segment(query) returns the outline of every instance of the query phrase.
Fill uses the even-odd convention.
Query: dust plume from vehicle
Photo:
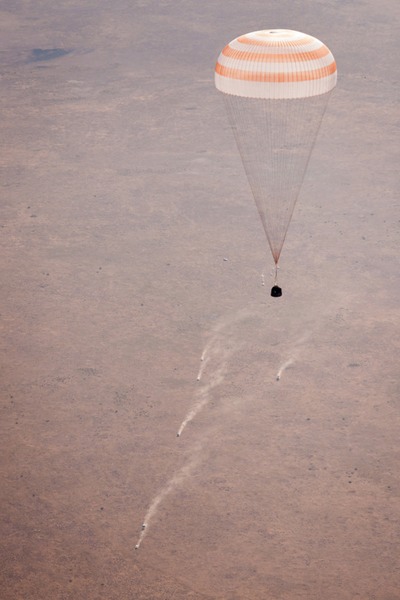
[[[193,451],[192,456],[189,461],[170,478],[170,479],[154,498],[151,502],[149,507],[145,515],[142,526],[142,530],[136,545],[135,544],[135,549],[139,549],[141,544],[147,533],[152,520],[156,514],[159,507],[163,500],[179,486],[183,483],[200,461],[201,457],[202,446],[198,444],[195,447]]]
[[[202,356],[201,361],[201,362],[197,377],[197,381],[200,381],[203,373],[206,366],[209,361],[209,357],[208,356],[204,358]]]
[[[180,427],[177,433],[177,437],[180,437],[187,424],[191,422],[202,409],[211,399],[210,392],[211,390],[222,383],[224,379],[226,369],[224,364],[221,368],[214,372],[210,378],[210,382],[201,388],[195,395],[195,402],[193,406],[187,414]]]
[[[294,359],[292,358],[290,358],[290,359],[283,363],[278,372],[276,376],[276,380],[279,381],[284,370],[292,364],[294,363]]]
[[[304,344],[307,342],[311,335],[311,332],[307,332],[293,345],[290,357],[281,365],[276,375],[276,380],[279,382],[283,373],[290,365],[294,364],[297,359],[300,352]]]

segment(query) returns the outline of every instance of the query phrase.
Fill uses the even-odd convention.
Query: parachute
[[[275,264],[275,279],[271,295],[277,297],[282,295],[282,290],[277,284],[278,262],[309,160],[331,92],[336,85],[337,75],[336,63],[330,50],[319,40],[309,35],[296,31],[280,29],[271,29],[252,32],[234,39],[222,50],[215,68],[215,86],[223,95],[230,122]]]

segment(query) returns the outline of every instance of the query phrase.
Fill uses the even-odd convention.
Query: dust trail
[[[224,380],[227,369],[227,362],[232,353],[238,350],[242,344],[235,339],[235,333],[230,333],[229,328],[248,317],[252,314],[247,308],[236,313],[233,317],[221,319],[214,327],[209,340],[203,350],[200,360],[201,362],[197,377],[197,381],[201,380],[204,374],[205,368],[207,365],[207,384],[199,389],[196,393],[193,407],[188,412],[177,433],[177,437],[180,437],[187,424],[192,421],[210,400],[210,392],[217,386],[221,384]]]
[[[285,362],[280,368],[276,376],[276,380],[279,381],[281,377],[282,374],[287,367],[294,363],[294,359],[292,358],[291,358]]]
[[[206,366],[209,361],[209,356],[205,357],[207,358],[201,358],[201,362],[202,361],[199,369],[197,377],[197,381],[200,381],[203,374],[204,370]]]
[[[215,336],[213,336],[213,337],[206,345],[202,353],[200,360],[203,362],[206,358],[212,345],[213,340]]]
[[[226,376],[228,359],[233,351],[237,350],[240,345],[226,330],[237,322],[248,316],[248,311],[242,311],[233,318],[220,320],[213,330],[211,336],[205,347],[201,356],[201,363],[198,375],[198,380],[203,376],[204,370],[207,364],[207,378],[205,384],[201,383],[195,394],[194,406],[190,409],[179,429],[177,436],[180,436],[188,423],[193,420],[202,409],[211,399],[211,393],[218,385],[222,384]],[[187,463],[170,478],[166,484],[152,500],[146,513],[143,521],[142,528],[135,549],[139,549],[162,502],[170,494],[190,476],[195,468],[203,458],[204,452],[204,446],[206,438],[203,433],[202,441],[195,445],[190,458]]]
[[[210,351],[216,338],[215,334],[206,345],[202,353],[200,360],[202,364],[200,365],[199,370],[197,377],[197,381],[200,381],[206,365],[209,362],[210,358]]]
[[[311,332],[307,332],[301,336],[297,342],[293,346],[290,358],[283,363],[280,368],[276,376],[276,380],[279,381],[284,371],[297,360],[298,356],[303,345],[307,342],[311,335]]]
[[[209,392],[218,385],[220,385],[224,380],[226,368],[225,364],[219,369],[213,373],[208,384],[203,387],[196,393],[194,405],[187,414],[180,427],[177,433],[177,437],[180,437],[185,428],[209,402],[211,397]]]
[[[144,518],[140,535],[136,545],[135,546],[135,550],[139,549],[141,544],[147,533],[149,525],[156,514],[160,504],[165,498],[169,494],[187,478],[200,461],[202,447],[201,445],[197,445],[194,450],[193,456],[178,472],[174,474],[152,501]]]

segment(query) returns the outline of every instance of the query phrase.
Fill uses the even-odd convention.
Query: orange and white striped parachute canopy
[[[222,93],[243,97],[273,99],[303,98],[320,95],[330,91],[336,86],[337,72],[335,60],[329,49],[319,40],[309,35],[296,31],[281,29],[271,29],[252,32],[241,36],[230,42],[222,51],[218,59],[215,70],[215,85]]]

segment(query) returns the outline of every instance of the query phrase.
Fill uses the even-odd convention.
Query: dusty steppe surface
[[[1,10],[1,291],[1,593],[3,600],[167,600],[322,600],[398,600],[400,596],[399,369],[398,150],[396,84],[399,8],[395,2],[288,2],[182,2],[72,1],[44,2],[3,2]],[[285,294],[280,300],[269,298],[271,260],[221,102],[213,87],[212,66],[222,46],[236,35],[262,27],[285,27],[306,31],[324,40],[336,56],[340,73],[282,255],[280,280]],[[220,373],[224,380],[208,392],[209,402],[178,439],[175,435],[183,417]],[[138,552],[134,550],[149,503],[170,484]],[[213,351],[200,382],[196,381],[201,352],[211,340]],[[277,383],[275,374],[289,358],[294,360]]]

